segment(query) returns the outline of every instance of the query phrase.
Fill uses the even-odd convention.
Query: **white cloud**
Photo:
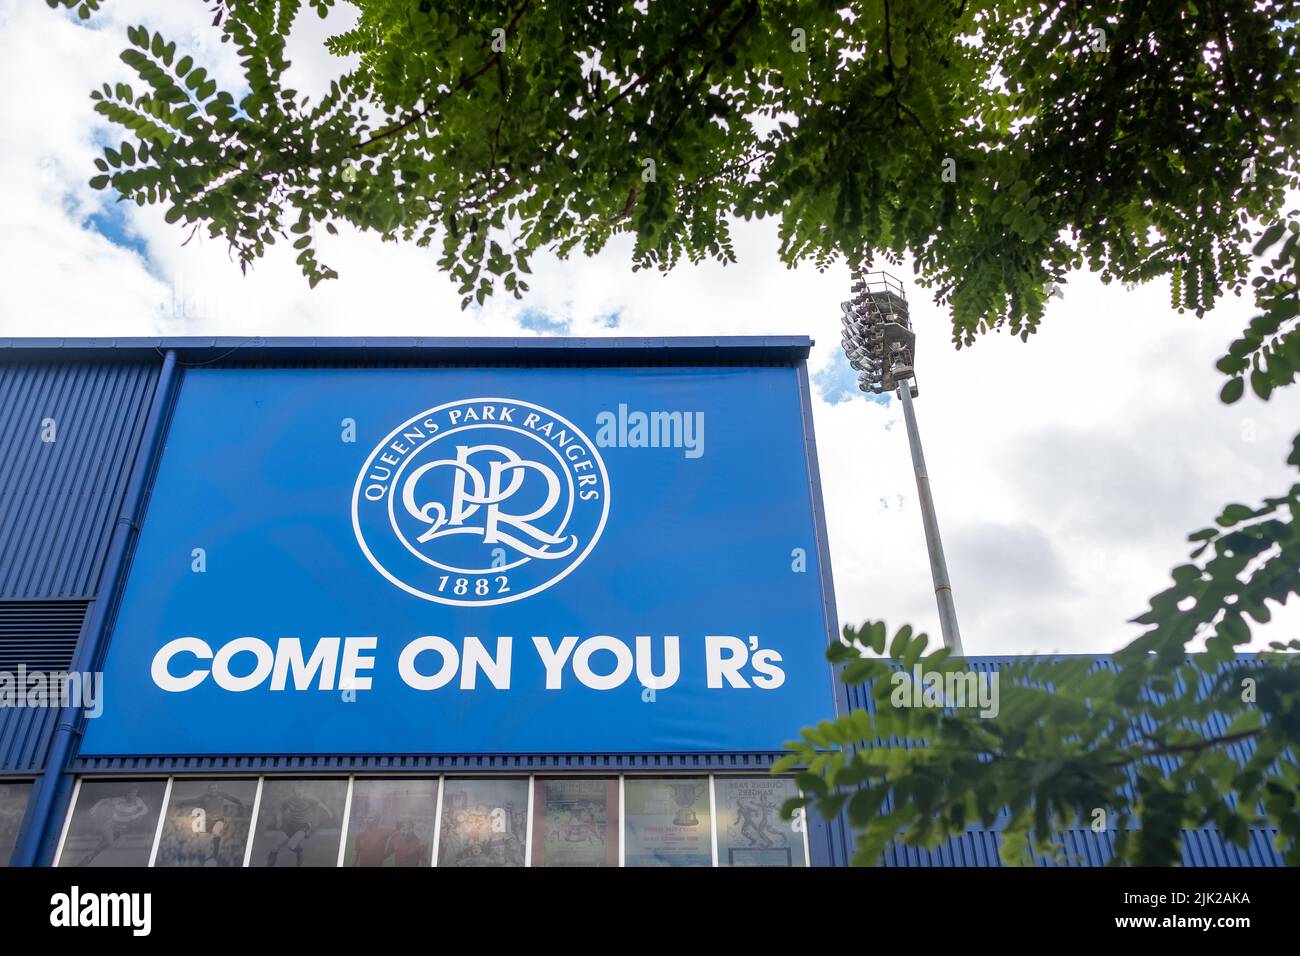
[[[1264,404],[1250,397],[1236,407],[1220,406],[1213,362],[1252,312],[1248,301],[1230,298],[1205,320],[1175,314],[1161,285],[1130,292],[1077,275],[1029,344],[996,334],[959,353],[951,347],[948,318],[917,288],[910,291],[919,341],[920,398],[916,402],[966,647],[973,654],[1039,651],[1096,652],[1116,649],[1138,632],[1128,623],[1188,553],[1185,535],[1207,524],[1228,500],[1251,502],[1289,487],[1295,475],[1283,464],[1300,409],[1300,385]],[[838,361],[838,303],[848,288],[847,270],[786,269],[778,260],[773,223],[737,224],[738,266],[682,266],[669,275],[630,272],[626,238],[593,259],[539,260],[524,304],[504,296],[466,314],[430,252],[350,232],[321,239],[321,259],[337,268],[342,278],[309,291],[286,248],[276,249],[244,278],[221,244],[197,236],[189,245],[157,208],[122,207],[125,232],[148,251],[148,260],[90,228],[89,217],[106,215],[110,199],[87,188],[98,138],[115,137],[92,111],[87,92],[104,79],[128,78],[118,58],[128,24],[146,22],[213,63],[227,87],[240,82],[232,50],[217,43],[204,5],[115,0],[86,27],[35,4],[0,4],[0,175],[12,188],[0,211],[0,336],[197,334],[434,335],[528,334],[518,321],[524,307],[567,319],[573,335],[809,334],[818,340],[809,367],[815,373]],[[860,400],[831,404],[816,398],[815,414],[839,608],[844,622],[878,618],[938,631],[906,437],[896,409]],[[309,11],[288,49],[298,89],[319,91],[341,67],[320,49],[320,37],[347,24],[345,10],[322,26]],[[1258,638],[1295,637],[1300,611],[1294,601]]]

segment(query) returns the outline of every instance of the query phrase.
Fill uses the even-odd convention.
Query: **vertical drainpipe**
[[[147,496],[166,435],[168,422],[179,379],[174,349],[165,353],[136,458],[131,470],[120,513],[109,545],[98,591],[91,604],[72,666],[74,672],[92,672],[101,666],[108,637],[138,533]],[[79,704],[62,708],[47,754],[44,770],[35,782],[22,831],[11,861],[13,867],[55,864],[52,858],[71,795],[75,776],[69,770],[84,724],[83,709]]]

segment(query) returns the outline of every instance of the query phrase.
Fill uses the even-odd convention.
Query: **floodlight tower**
[[[852,298],[842,303],[842,345],[851,366],[859,372],[859,386],[862,391],[880,394],[894,389],[901,400],[913,463],[944,644],[958,656],[964,656],[947,568],[912,400],[918,395],[914,371],[915,339],[903,286],[899,280],[884,272],[861,273],[854,271],[851,289]]]

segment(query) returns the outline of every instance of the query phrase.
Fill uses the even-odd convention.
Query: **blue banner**
[[[677,752],[773,750],[834,710],[833,684],[826,660],[828,579],[821,564],[799,374],[794,367],[478,368],[190,369],[185,374],[107,654],[103,716],[88,721],[81,752],[89,755],[188,754]]]

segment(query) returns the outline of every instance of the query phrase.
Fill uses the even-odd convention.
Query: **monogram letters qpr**
[[[553,411],[530,403],[502,398],[477,398],[451,402],[422,412],[395,428],[373,449],[359,473],[353,495],[353,525],[359,545],[370,563],[393,584],[420,598],[454,605],[487,605],[519,600],[546,589],[575,570],[599,540],[609,509],[609,480],[598,449],[580,429]]]

